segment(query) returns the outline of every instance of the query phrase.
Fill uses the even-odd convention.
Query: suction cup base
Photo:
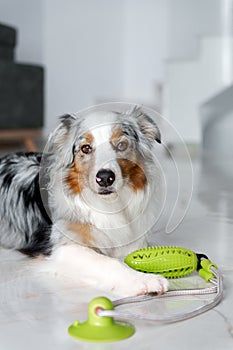
[[[133,326],[127,323],[115,322],[112,317],[106,317],[98,316],[97,309],[108,310],[113,310],[113,306],[110,300],[104,297],[99,297],[94,299],[89,303],[88,310],[88,320],[82,323],[75,321],[73,325],[68,328],[68,333],[73,337],[80,340],[91,342],[113,342],[125,339],[133,335],[135,331]]]

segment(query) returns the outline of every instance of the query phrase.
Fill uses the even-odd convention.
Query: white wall
[[[48,1],[44,0],[45,9],[44,48],[47,71],[47,118],[46,130],[53,129],[57,121],[57,116],[68,111],[76,111],[100,101],[119,100],[131,100],[135,102],[152,104],[156,102],[156,83],[162,81],[164,77],[163,60],[166,56],[167,48],[167,23],[166,19],[167,1],[161,0],[149,0],[145,1],[139,0],[103,0],[99,1],[93,0],[52,0]]]
[[[31,63],[39,63],[43,62],[43,43],[42,39],[43,25],[43,2],[39,0],[0,0],[0,22],[7,25],[15,27],[20,30],[18,32],[16,51],[16,59],[19,61]]]
[[[167,56],[167,44],[168,40],[167,35],[167,16],[168,4],[167,0],[126,0],[125,20],[126,24],[125,33],[126,40],[124,74],[124,93],[125,97],[151,104],[155,103],[156,95],[156,84],[164,81],[164,61]]]
[[[57,123],[57,116],[67,112],[72,112],[99,102],[120,99],[151,105],[156,104],[156,84],[166,78],[166,58],[187,58],[197,54],[198,44],[198,35],[213,35],[219,33],[223,30],[222,15],[223,8],[220,4],[227,4],[233,0],[97,0],[0,0],[0,22],[8,23],[19,28],[19,36],[17,50],[17,59],[26,62],[44,64],[46,71],[46,79],[45,134],[49,133]],[[188,128],[192,128],[198,121],[189,119]],[[184,130],[184,134],[188,134],[188,130]]]
[[[46,113],[48,117],[46,124],[46,132],[54,128],[57,123],[57,116],[67,112],[73,112],[96,103],[100,99],[121,96],[123,87],[124,32],[124,1],[104,0],[99,1],[93,0],[52,0],[48,1],[44,0],[44,59],[46,64],[47,76],[47,85],[46,90],[47,102]]]
[[[100,101],[123,99],[152,104],[156,97],[155,86],[156,82],[163,80],[163,60],[166,55],[166,7],[167,1],[161,0],[84,0],[0,0],[0,21],[11,24],[19,28],[19,42],[17,48],[17,59],[24,62],[41,63],[45,65],[46,73],[45,135],[57,125],[57,117],[63,113],[76,111]]]

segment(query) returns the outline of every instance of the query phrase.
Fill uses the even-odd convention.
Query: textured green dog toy
[[[84,322],[75,321],[68,329],[68,333],[73,337],[77,339],[92,342],[112,342],[125,339],[133,335],[135,331],[133,326],[129,324],[121,322],[115,322],[113,317],[102,317],[98,316],[98,309],[105,310],[113,310],[113,306],[112,302],[108,299],[104,297],[97,297],[90,302],[88,308],[88,320]]]
[[[184,248],[169,246],[159,246],[155,247],[143,248],[129,254],[124,260],[127,265],[132,268],[139,271],[144,272],[151,273],[160,274],[167,278],[178,278],[186,276],[190,274],[197,269],[198,259],[196,254],[190,250]]]

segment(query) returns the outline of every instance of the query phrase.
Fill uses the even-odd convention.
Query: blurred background
[[[57,124],[59,116],[67,112],[74,112],[97,103],[116,101],[124,101],[144,104],[155,109],[171,122],[189,147],[194,148],[202,144],[207,150],[233,153],[231,136],[233,132],[233,0],[227,0],[75,0],[0,0],[0,140],[7,142],[21,138],[28,149],[34,150],[34,139],[46,138]],[[167,142],[171,144],[176,142],[172,135],[167,135]],[[225,140],[220,144],[216,145],[216,134],[218,140]]]

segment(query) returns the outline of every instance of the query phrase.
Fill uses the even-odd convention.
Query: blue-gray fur
[[[0,207],[0,222],[1,226],[0,245],[9,248],[21,250],[30,255],[41,253],[48,254],[51,249],[50,242],[51,221],[45,210],[40,196],[39,179],[39,173],[41,158],[41,153],[15,153],[17,154],[8,155],[0,159],[0,196],[1,200]]]

